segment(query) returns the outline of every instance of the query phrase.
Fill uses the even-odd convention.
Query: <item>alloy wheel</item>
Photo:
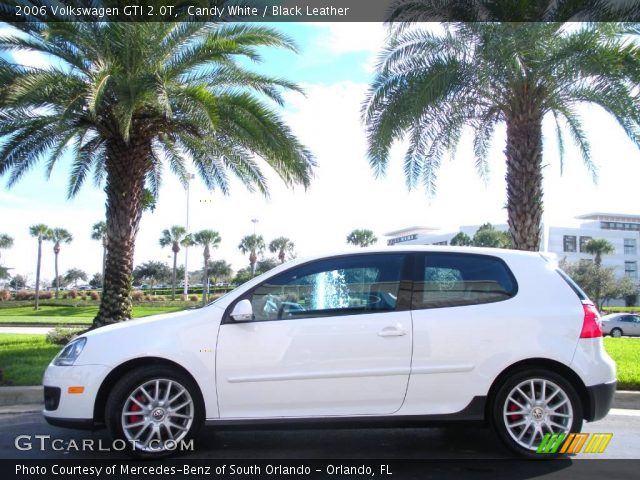
[[[134,448],[146,452],[156,452],[164,450],[171,443],[175,444],[185,438],[191,427],[194,420],[195,411],[194,402],[188,390],[178,382],[170,379],[162,378],[147,381],[134,389],[126,399],[123,406],[121,417],[121,426],[126,438]]]
[[[568,433],[573,422],[574,412],[568,395],[562,388],[552,381],[542,378],[532,378],[523,381],[515,386],[507,395],[503,410],[503,419],[508,433],[518,446],[534,452],[546,434]]]

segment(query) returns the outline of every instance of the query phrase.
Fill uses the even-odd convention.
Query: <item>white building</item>
[[[540,250],[556,254],[558,260],[565,259],[570,262],[575,262],[582,259],[593,259],[592,255],[585,253],[584,248],[585,243],[592,238],[605,239],[612,243],[615,248],[615,253],[603,256],[603,266],[613,267],[618,276],[626,275],[634,279],[638,279],[638,263],[640,259],[638,248],[640,241],[640,215],[634,215],[607,213],[591,213],[576,217],[581,223],[577,226],[572,227],[554,226],[543,226],[543,241]],[[412,245],[437,244],[447,245],[458,232],[465,232],[470,238],[474,235],[480,225],[467,225],[453,231],[446,231],[433,227],[411,227],[387,233],[387,245]],[[507,230],[507,225],[493,225],[497,230]]]

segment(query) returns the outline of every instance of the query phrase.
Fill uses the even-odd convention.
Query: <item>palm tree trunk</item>
[[[103,293],[98,313],[92,324],[93,328],[130,319],[132,312],[131,292],[134,246],[143,209],[143,200],[145,177],[151,157],[151,143],[148,138],[132,136],[129,146],[122,142],[112,141],[108,143],[106,161],[107,183],[105,190],[107,197],[106,208],[107,240],[108,245],[103,282]]]
[[[250,254],[250,259],[251,275],[254,276],[255,276],[256,263],[257,259],[256,253],[252,251]]]
[[[205,253],[204,260],[204,272],[203,293],[203,304],[206,305],[207,303],[208,292],[209,288],[208,261],[207,255]],[[207,248],[209,247],[204,247]]]
[[[106,255],[107,249],[106,242],[103,238],[103,245],[102,266],[102,290],[104,290],[105,266],[106,266]]]
[[[174,252],[173,264],[172,281],[172,301],[175,301],[176,283],[177,260],[177,252]]]
[[[59,281],[58,256],[58,252],[54,252],[54,260],[55,280],[55,289],[56,287],[55,294],[55,295],[56,300],[59,296]]]
[[[515,108],[515,112],[507,117],[507,143],[506,147],[507,169],[506,173],[508,222],[513,241],[513,248],[520,250],[538,251],[540,246],[541,220],[543,208],[542,173],[542,114],[532,101],[523,96]]]
[[[35,299],[34,310],[38,310],[39,306],[39,288],[40,280],[41,258],[42,244],[42,240],[39,236],[38,241],[38,246],[37,263],[36,276],[35,295]]]

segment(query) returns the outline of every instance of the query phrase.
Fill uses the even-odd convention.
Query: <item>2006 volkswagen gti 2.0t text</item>
[[[89,331],[67,345],[50,364],[44,376],[46,420],[53,425],[91,428],[105,424],[112,436],[125,442],[136,455],[151,456],[169,453],[165,444],[189,440],[204,423],[221,427],[250,424],[365,426],[417,426],[444,421],[472,420],[489,422],[506,446],[522,456],[533,456],[546,433],[580,432],[583,422],[601,419],[608,413],[615,390],[615,365],[604,350],[598,312],[581,290],[557,267],[538,253],[438,246],[368,250],[289,262],[253,279],[204,308],[125,322]]]

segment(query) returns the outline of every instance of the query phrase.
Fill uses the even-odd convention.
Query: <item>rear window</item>
[[[517,285],[515,279],[505,263],[499,258],[483,255],[447,253],[426,253],[422,258],[412,297],[412,309],[434,308],[481,304],[502,301],[513,297],[517,291]]]

